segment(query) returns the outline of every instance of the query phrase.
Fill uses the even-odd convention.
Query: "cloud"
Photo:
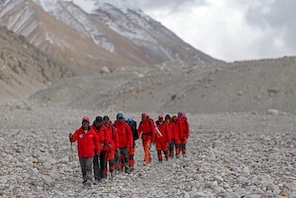
[[[137,3],[140,3],[141,7],[146,10],[153,9],[166,9],[168,8],[173,11],[176,10],[178,10],[184,7],[184,5],[193,5],[198,6],[203,4],[207,1],[205,0],[160,0],[162,1],[156,0],[147,0],[143,1],[137,1]]]
[[[268,2],[263,2],[254,6],[250,6],[246,15],[246,19],[249,25],[250,25],[261,30],[264,33],[257,40],[256,50],[261,54],[265,56],[272,56],[295,55],[296,47],[296,42],[295,38],[296,32],[296,25],[295,21],[296,15],[295,9],[296,5],[296,1],[292,0],[271,0]]]
[[[296,1],[292,0],[197,0],[187,0],[183,1],[171,0],[160,1],[152,0],[143,0],[141,6],[142,10],[156,20],[160,22],[175,33],[186,42],[198,49],[216,58],[228,61],[277,57],[288,55],[295,55],[296,47],[296,39],[294,39],[296,32],[296,23],[293,21],[296,17],[296,12],[293,10],[296,6]]]

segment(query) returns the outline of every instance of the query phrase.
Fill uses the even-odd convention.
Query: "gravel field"
[[[2,113],[1,120],[0,138],[1,146],[0,197],[7,197],[187,197],[296,197],[296,150],[295,115],[289,114],[270,115],[249,113],[187,115],[191,128],[187,156],[179,159],[172,159],[162,164],[157,163],[156,147],[152,146],[153,160],[151,165],[142,167],[143,151],[140,141],[136,141],[136,169],[129,175],[120,173],[113,179],[92,187],[91,189],[83,189],[80,168],[76,152],[76,142],[73,146],[75,157],[71,159],[71,149],[68,140],[68,134],[80,126],[80,120],[82,116],[87,115],[93,120],[98,113],[87,110],[83,111],[69,108],[62,105],[39,105],[24,101],[16,101],[1,104],[0,109]],[[133,112],[122,112],[128,117],[139,118],[141,113]],[[114,119],[117,112],[100,112],[99,115],[108,115]],[[156,113],[150,112],[152,118],[156,117]]]

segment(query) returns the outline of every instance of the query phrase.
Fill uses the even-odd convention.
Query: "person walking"
[[[158,156],[159,162],[162,163],[162,152],[164,153],[166,160],[167,162],[168,160],[168,155],[169,157],[168,148],[168,144],[171,138],[168,126],[164,120],[164,119],[163,115],[159,115],[158,118],[158,120],[156,122],[156,148]]]
[[[165,121],[168,127],[169,138],[168,149],[169,156],[170,158],[174,158],[175,141],[174,138],[173,130],[172,126],[173,127],[170,115],[168,113],[165,117]]]
[[[178,115],[179,119],[183,122],[181,122],[183,130],[183,138],[181,140],[181,146],[182,156],[185,157],[186,157],[186,149],[187,139],[188,141],[190,131],[189,130],[189,124],[187,120],[187,118],[185,114],[186,113],[183,113],[179,112]]]
[[[138,138],[137,126],[137,122],[132,119],[133,118],[129,118],[125,121],[129,124],[129,128],[130,127],[132,132],[133,142],[131,146],[129,147],[129,151],[128,153],[129,157],[129,161],[130,171],[133,171],[134,169],[135,160],[134,162],[135,146],[136,145],[135,142]]]
[[[82,118],[82,126],[78,129],[75,131],[73,135],[70,132],[69,137],[70,142],[76,142],[77,140],[77,147],[80,165],[81,167],[83,182],[83,187],[87,187],[90,188],[91,186],[93,175],[92,176],[92,171],[93,159],[95,155],[95,151],[100,154],[100,147],[98,138],[95,131],[90,127],[90,122],[89,118],[85,116],[85,117]]]
[[[150,116],[145,113],[142,113],[142,120],[139,125],[138,132],[138,136],[142,139],[142,143],[144,151],[144,166],[149,164],[151,158],[150,151],[150,145],[151,143],[155,143],[155,127],[154,123],[150,118]]]
[[[184,133],[183,132],[183,127],[180,120],[177,116],[178,115],[174,115],[172,118],[172,127],[173,131],[172,129],[174,135],[176,154],[176,158],[180,158],[179,157],[181,146],[181,141],[183,138]]]
[[[109,163],[109,171],[111,175],[111,179],[112,178],[116,175],[114,174],[115,166],[115,151],[119,150],[118,149],[118,136],[116,128],[113,125],[108,116],[104,116],[103,119],[103,123],[109,131],[111,135],[109,148],[107,154],[107,160]],[[106,175],[108,170],[106,168]]]
[[[106,155],[108,150],[108,146],[110,143],[110,137],[109,130],[102,124],[103,120],[101,116],[97,116],[94,122],[93,123],[92,128],[96,133],[98,137],[100,145],[101,151],[101,152],[96,154],[94,158],[94,169],[95,185],[96,183],[104,181],[107,177],[107,175],[105,173],[105,169],[107,168],[107,164]]]
[[[123,164],[125,168],[125,173],[130,173],[130,170],[128,162],[128,148],[132,145],[133,141],[132,133],[130,128],[128,124],[125,122],[124,117],[122,113],[118,113],[116,117],[116,122],[115,120],[114,126],[117,130],[118,138],[119,139],[118,143],[118,147],[123,160]]]

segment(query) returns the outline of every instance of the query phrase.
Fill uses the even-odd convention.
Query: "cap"
[[[103,120],[101,116],[97,116],[95,120],[96,123],[101,123]]]
[[[123,114],[122,113],[118,113],[116,117],[117,119],[124,118]]]
[[[178,112],[178,117],[181,117],[179,118],[183,117],[183,113],[182,112]]]
[[[158,118],[158,120],[163,120],[164,119],[163,115],[159,115]]]
[[[85,116],[82,118],[82,123],[88,123],[86,122],[90,123],[89,117]]]

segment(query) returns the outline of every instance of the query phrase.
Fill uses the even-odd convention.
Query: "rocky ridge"
[[[26,40],[23,36],[19,36],[3,27],[0,27],[0,94],[0,100],[18,99],[27,97],[36,91],[60,79],[61,79],[73,76],[72,72],[69,71],[66,66],[54,60],[37,49],[29,43]]]

